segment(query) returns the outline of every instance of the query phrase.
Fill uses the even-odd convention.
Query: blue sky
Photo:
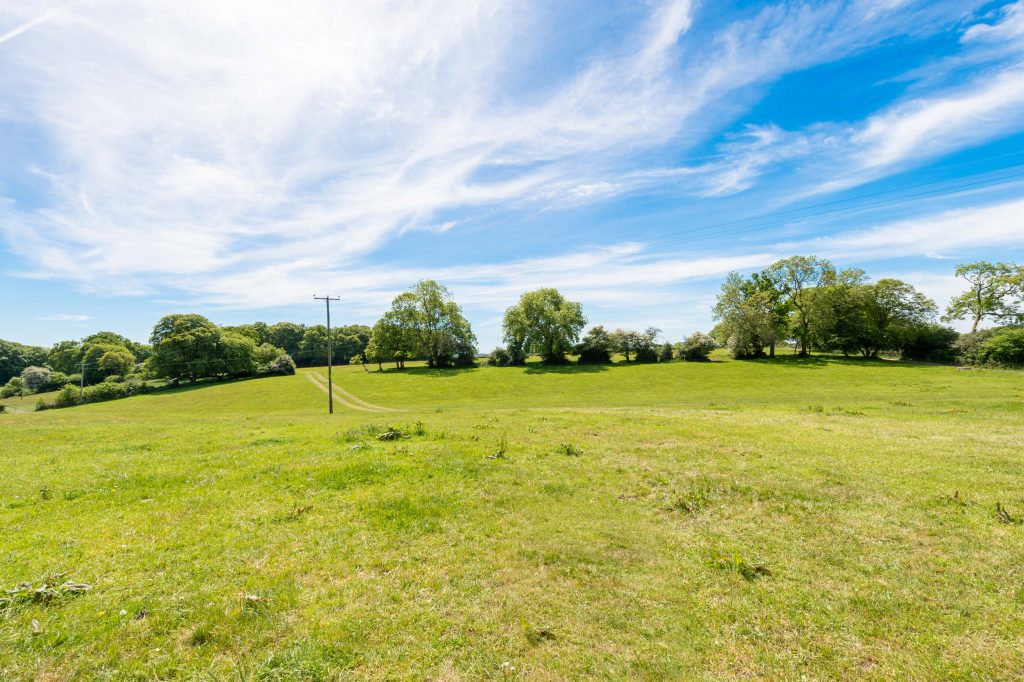
[[[501,313],[526,289],[552,285],[582,303],[591,324],[661,328],[669,340],[712,327],[710,309],[720,282],[729,270],[751,271],[792,253],[824,255],[840,265],[860,265],[874,277],[903,277],[943,304],[961,287],[951,274],[957,263],[979,259],[1024,260],[1024,3],[876,0],[837,2],[566,2],[434,0],[366,3],[178,0],[169,2],[23,0],[0,7],[0,337],[44,345],[107,328],[143,341],[162,314],[195,311],[225,325],[254,320],[318,323],[323,315],[312,294],[342,296],[337,320],[372,323],[395,295],[419,278],[434,277],[454,291],[486,350],[499,342]]]

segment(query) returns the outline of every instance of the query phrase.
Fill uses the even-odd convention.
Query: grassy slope
[[[999,523],[995,502],[1024,515],[1019,448],[1024,441],[1024,376],[1016,373],[858,362],[783,362],[614,367],[585,371],[485,368],[459,372],[368,373],[348,367],[335,374],[345,389],[370,402],[410,410],[399,415],[322,414],[325,396],[303,376],[233,383],[44,413],[0,416],[0,524],[0,585],[63,571],[95,586],[87,595],[0,611],[0,679],[180,677],[203,674],[276,679],[427,677],[454,679],[787,677],[1018,678],[1024,673],[1024,526]],[[427,434],[396,443],[378,443],[358,431],[362,425],[422,420]],[[717,556],[735,553],[773,573],[753,581],[714,565]],[[580,457],[557,454],[563,442],[583,449]]]

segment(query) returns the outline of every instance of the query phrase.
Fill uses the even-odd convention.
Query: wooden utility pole
[[[340,301],[340,298],[327,296],[319,297],[314,295],[314,300],[324,300],[326,305],[327,337],[328,382],[329,413],[333,415],[333,395],[332,372],[332,349],[333,345],[331,336],[330,315],[330,301]]]

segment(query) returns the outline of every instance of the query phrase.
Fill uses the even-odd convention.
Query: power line
[[[1024,177],[1024,172],[1017,172],[1012,174],[883,200],[860,205],[840,207],[828,210],[814,212],[788,219],[776,220],[739,229],[708,233],[711,229],[733,225],[740,225],[769,218],[779,217],[789,214],[885,194],[973,177],[969,175],[954,179],[947,179],[889,190],[792,209],[761,214],[738,219],[688,228],[667,233],[650,239],[633,240],[634,243],[651,247],[664,246],[685,241],[701,241],[706,239],[746,233],[756,230],[796,222],[802,222],[822,216],[846,213],[916,201],[927,197],[950,196],[978,189],[1011,183]],[[1024,169],[1024,164],[1016,167]]]

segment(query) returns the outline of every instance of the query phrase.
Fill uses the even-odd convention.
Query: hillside
[[[189,387],[117,401],[38,413],[0,415],[1,587],[63,573],[92,589],[47,600],[16,599],[0,612],[0,677],[13,680],[174,678],[324,679],[796,678],[1014,679],[1024,670],[1021,568],[1024,532],[1019,449],[1024,440],[1024,374],[897,363],[786,358],[777,361],[557,368],[493,368],[364,372],[361,367],[336,368],[336,415],[327,415],[320,368],[289,376]]]

